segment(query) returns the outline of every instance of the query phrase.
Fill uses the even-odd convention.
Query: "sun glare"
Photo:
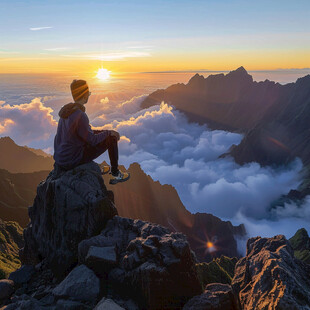
[[[99,69],[98,69],[96,77],[101,80],[108,80],[110,77],[110,71],[109,71],[106,69],[101,68]]]

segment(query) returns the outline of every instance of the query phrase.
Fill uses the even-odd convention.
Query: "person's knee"
[[[118,141],[116,136],[109,136],[108,138],[111,143],[117,143],[117,141]]]

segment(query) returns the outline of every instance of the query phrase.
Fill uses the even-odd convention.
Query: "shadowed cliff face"
[[[263,117],[246,135],[241,143],[233,149],[231,153],[237,162],[242,164],[246,162],[256,161],[264,165],[277,164],[285,164],[296,156],[300,157],[306,166],[310,163],[309,155],[310,149],[310,131],[309,127],[310,119],[310,75],[298,79],[296,83],[289,84],[284,86],[282,98],[270,107]]]
[[[160,224],[167,227],[173,231],[177,231],[182,232],[186,235],[191,247],[195,252],[199,260],[204,261],[210,261],[214,257],[218,257],[222,255],[231,256],[239,256],[234,235],[241,235],[245,234],[244,225],[234,226],[228,221],[223,221],[211,214],[203,213],[192,214],[186,210],[173,186],[169,185],[162,185],[158,182],[153,181],[152,178],[144,173],[139,164],[135,163],[130,166],[128,170],[131,174],[131,179],[116,186],[112,186],[108,184],[109,175],[104,177],[107,188],[114,192],[115,202],[119,215],[135,219],[140,219]],[[208,241],[211,242],[208,248]]]
[[[36,171],[47,170],[52,170],[54,161],[52,157],[48,156],[43,156],[42,151],[29,148],[17,145],[10,137],[4,137],[0,139],[0,169],[5,169],[13,173],[27,173]],[[42,155],[37,155],[41,153]]]

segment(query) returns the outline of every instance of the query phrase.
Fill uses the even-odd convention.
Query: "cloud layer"
[[[302,206],[297,206],[292,203],[270,210],[270,204],[291,189],[297,188],[301,180],[300,173],[302,166],[301,161],[297,159],[288,166],[276,169],[269,167],[262,167],[256,163],[251,163],[241,166],[235,163],[232,158],[218,158],[222,154],[227,152],[232,145],[240,143],[242,135],[218,130],[212,131],[205,126],[188,122],[183,114],[165,103],[142,110],[139,106],[146,96],[142,95],[121,103],[104,98],[86,105],[86,110],[93,126],[103,129],[113,129],[120,132],[122,138],[119,142],[120,156],[120,163],[128,167],[133,162],[138,162],[144,171],[154,179],[163,183],[172,184],[177,190],[181,199],[188,210],[192,212],[204,212],[211,213],[226,220],[230,220],[235,224],[245,223],[249,236],[284,234],[290,237],[301,225],[310,230],[310,197],[306,199]],[[28,103],[17,105],[10,105],[0,102],[0,136],[9,135],[19,144],[43,148],[51,147],[57,124],[52,115],[53,110],[45,106],[44,101],[50,98],[37,98]],[[103,154],[97,161],[108,160],[107,154]],[[245,244],[240,242],[241,248]]]

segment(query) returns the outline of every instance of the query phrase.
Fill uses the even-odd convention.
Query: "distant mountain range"
[[[236,70],[225,75],[221,74],[211,75],[206,78],[198,74],[194,75],[187,84],[175,84],[164,90],[158,90],[149,95],[142,103],[142,108],[146,108],[164,101],[171,104],[181,111],[185,113],[190,121],[207,124],[211,129],[220,129],[242,132],[246,135],[239,146],[234,147],[231,154],[239,164],[255,161],[263,165],[285,164],[297,156],[302,158],[305,164],[310,163],[310,140],[310,75],[300,78],[296,82],[283,85],[267,80],[263,82],[255,82],[242,66]]]

